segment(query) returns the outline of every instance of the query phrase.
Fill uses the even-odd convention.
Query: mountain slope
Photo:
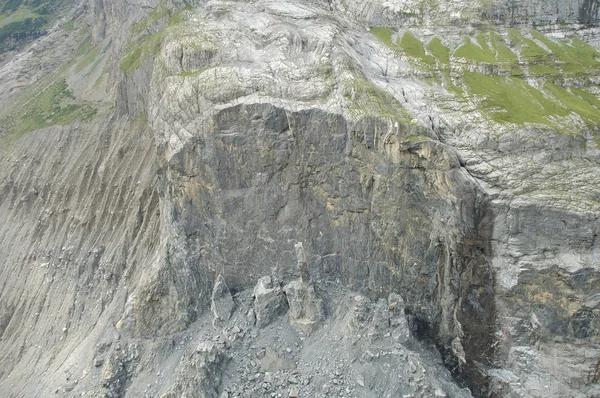
[[[184,396],[288,394],[293,388],[277,384],[278,377],[311,377],[321,372],[348,372],[346,395],[385,394],[507,396],[593,396],[598,393],[598,248],[600,109],[597,3],[568,1],[453,2],[433,1],[140,2],[105,0],[73,5],[45,35],[6,54],[0,72],[0,156],[0,254],[0,390],[9,395]],[[327,320],[313,335],[291,330],[283,318],[263,330],[244,315],[259,302],[249,291],[263,275],[284,286],[300,277],[294,243],[304,242],[309,273],[326,308]],[[220,274],[231,289],[237,310],[230,322],[209,324],[213,284]],[[278,353],[273,371],[263,361],[257,368],[265,392],[248,382],[252,369],[235,359],[255,355],[253,344],[271,344]],[[381,369],[402,363],[403,355],[433,374],[426,383],[407,374],[380,386]],[[399,341],[389,294],[401,294],[412,337]],[[306,358],[316,345],[341,363],[320,368]],[[288,344],[298,344],[295,376],[282,363]],[[310,383],[298,385],[300,394],[324,396],[330,391]],[[353,291],[371,300],[344,300]],[[223,333],[232,346],[213,336]],[[23,13],[30,4],[10,11]]]

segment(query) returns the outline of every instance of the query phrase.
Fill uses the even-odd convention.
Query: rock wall
[[[89,1],[91,37],[106,44],[107,98],[114,106],[95,104],[102,110],[91,123],[78,122],[30,132],[15,140],[0,161],[0,253],[0,385],[10,396],[94,391],[97,395],[124,396],[139,394],[156,366],[181,370],[178,377],[165,383],[165,394],[182,394],[209,379],[218,384],[223,348],[196,351],[194,362],[187,365],[177,347],[187,347],[209,307],[215,279],[227,281],[235,306],[260,277],[269,276],[277,287],[299,278],[294,243],[303,241],[310,275],[319,287],[340,283],[376,301],[401,293],[412,334],[435,344],[456,380],[479,396],[592,396],[598,392],[598,263],[598,125],[593,103],[563,113],[564,97],[553,105],[559,114],[532,122],[504,123],[486,113],[490,107],[484,96],[470,96],[466,78],[476,76],[480,85],[500,73],[526,91],[542,103],[550,91],[575,95],[581,89],[597,99],[596,76],[576,68],[561,81],[550,72],[538,73],[527,52],[535,46],[553,51],[575,48],[595,71],[594,51],[575,39],[560,45],[528,28],[552,25],[553,35],[567,35],[582,27],[593,35],[598,21],[597,1],[509,1],[499,2],[389,1],[183,2]],[[469,45],[507,49],[518,72],[504,70],[509,61],[458,50]],[[208,368],[206,377],[193,378],[189,369],[203,362],[219,364]],[[477,26],[496,25],[499,35],[481,39]],[[439,37],[449,59],[443,63],[431,45]],[[553,58],[558,64],[582,67],[576,61]],[[33,376],[42,379],[37,387],[26,384]],[[519,37],[504,27],[522,27]]]

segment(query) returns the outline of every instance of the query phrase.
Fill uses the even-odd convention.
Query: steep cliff
[[[107,396],[259,396],[277,394],[368,396],[594,396],[600,393],[599,285],[600,129],[598,5],[596,1],[288,1],[166,1],[93,0],[72,5],[43,36],[6,54],[0,70],[0,220],[0,390],[11,396],[49,394]],[[285,286],[301,276],[294,245],[301,241],[306,252],[304,284],[282,289],[293,308],[288,317],[305,316],[302,299],[325,303],[311,335],[280,320],[262,330],[251,315],[262,308],[256,292]],[[221,297],[233,292],[231,320],[216,317],[213,286],[219,275]],[[326,369],[340,383],[326,389],[318,378]],[[250,291],[263,276],[271,276],[273,287]],[[402,297],[401,315],[394,319],[395,294]],[[416,378],[409,369],[423,369],[428,378]],[[412,338],[397,332],[407,321]],[[396,379],[386,380],[384,368],[393,368]],[[255,353],[262,344],[280,350]],[[314,364],[321,350],[331,357]],[[298,381],[279,385],[278,376]]]

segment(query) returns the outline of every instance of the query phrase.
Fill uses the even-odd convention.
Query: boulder
[[[399,294],[391,293],[388,298],[389,323],[391,328],[393,328],[392,334],[394,339],[402,343],[407,341],[410,336],[410,332],[407,320],[405,314],[405,306],[403,298]]]
[[[221,322],[229,320],[233,312],[235,305],[229,289],[222,275],[219,275],[216,280],[213,288],[211,302],[211,309],[214,316],[214,322]]]
[[[287,298],[289,306],[289,316],[292,326],[300,332],[309,333],[315,330],[325,319],[325,310],[322,298],[316,291],[314,285],[310,283],[306,283],[301,280],[296,280],[286,285],[283,289]]]
[[[259,279],[257,284],[254,289],[254,310],[256,317],[256,327],[265,327],[279,316],[285,314],[288,309],[288,303],[284,294],[280,286],[274,285],[270,276],[266,276]]]

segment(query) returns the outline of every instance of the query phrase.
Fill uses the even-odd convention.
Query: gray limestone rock
[[[285,296],[280,286],[278,285],[274,285],[270,276],[260,278],[254,289],[254,310],[256,317],[256,326],[260,328],[266,326],[278,317],[286,313],[288,309],[288,304]]]
[[[496,1],[348,0],[225,1],[93,0],[60,3],[70,10],[29,46],[0,56],[0,379],[0,389],[6,396],[46,396],[60,386],[75,397],[99,387],[98,396],[160,396],[172,388],[172,396],[217,396],[223,359],[193,350],[213,315],[209,312],[215,272],[221,272],[233,292],[251,290],[260,274],[306,283],[318,281],[326,299],[337,282],[362,295],[339,310],[352,341],[377,329],[377,345],[355,355],[366,388],[348,393],[327,380],[329,392],[349,396],[434,396],[437,390],[459,395],[423,378],[437,361],[407,357],[406,345],[379,338],[387,316],[382,300],[390,292],[402,292],[402,298],[388,296],[389,332],[398,342],[411,341],[404,311],[416,336],[425,333],[441,348],[446,366],[480,396],[577,397],[599,396],[600,264],[599,68],[598,0],[500,0]],[[268,283],[231,319],[227,292],[217,292],[219,318],[255,323],[248,307],[255,306],[260,327],[286,311],[282,291]],[[308,368],[333,357],[318,353],[336,344],[318,331],[306,339]],[[298,286],[290,315],[302,319],[306,307],[320,308],[309,287]],[[289,324],[279,319],[277,325],[247,334],[276,340]],[[122,342],[95,356],[94,344],[117,332]],[[387,388],[405,368],[414,369],[414,383]],[[219,346],[240,345],[241,336],[232,330]],[[252,385],[236,396],[263,396]],[[80,114],[84,103],[97,113],[89,120]],[[139,342],[139,349],[126,350],[128,338]],[[277,376],[265,388],[275,394]],[[154,378],[154,367],[171,374]],[[347,353],[340,343],[338,359]],[[49,98],[67,101],[48,105]],[[293,242],[303,242],[294,254]]]
[[[305,333],[309,333],[317,329],[321,323],[325,320],[326,316],[323,300],[316,290],[314,284],[304,282],[301,280],[296,280],[284,286],[283,290],[286,296],[289,305],[289,309],[288,313],[290,321],[297,330]]]
[[[211,310],[214,316],[216,322],[228,321],[234,309],[235,305],[234,301],[222,275],[219,275],[216,280],[213,289],[211,299]]]
[[[227,357],[223,349],[216,343],[206,341],[198,344],[195,351],[184,360],[180,364],[175,374],[173,385],[168,391],[160,395],[160,398],[176,398],[184,396],[190,396],[205,398],[216,398],[219,396],[217,392],[219,387],[222,372],[227,361]]]
[[[372,320],[369,326],[369,334],[374,337],[378,337],[387,332],[390,326],[390,318],[389,314],[388,303],[386,299],[382,298],[375,303],[373,310]]]
[[[407,341],[410,336],[410,332],[407,320],[405,314],[405,307],[403,298],[398,294],[394,293],[390,293],[388,297],[389,320],[390,326],[393,329],[392,334],[395,340],[402,343]]]
[[[298,267],[301,277],[301,281],[305,283],[310,283],[310,275],[306,259],[306,255],[301,241],[294,245],[296,253]]]

